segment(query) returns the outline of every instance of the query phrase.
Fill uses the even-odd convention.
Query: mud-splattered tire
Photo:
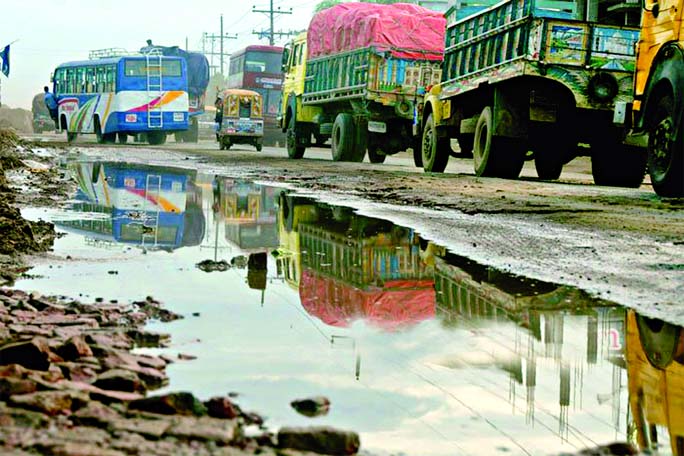
[[[348,113],[341,113],[336,116],[333,126],[332,137],[332,155],[333,161],[349,161],[354,154],[355,140],[355,129],[352,115]]]
[[[652,184],[655,191],[659,196],[670,197],[684,197],[684,129],[681,124],[675,125],[674,101],[670,93],[662,96],[656,101],[653,121],[649,129],[649,137],[647,165]]]
[[[448,162],[450,154],[450,146],[448,138],[440,138],[437,133],[437,129],[434,120],[433,115],[429,114],[424,127],[421,142],[421,147],[422,165],[425,172],[433,172],[440,173],[444,171]]]
[[[305,147],[300,145],[299,144],[299,139],[297,134],[296,115],[295,111],[291,111],[289,116],[287,129],[286,132],[286,146],[289,159],[299,159],[303,158],[305,151]]]
[[[495,177],[513,179],[518,177],[522,169],[525,160],[526,144],[519,140],[493,136],[493,119],[492,108],[487,105],[483,110],[476,124],[473,148],[474,171],[477,176]]]

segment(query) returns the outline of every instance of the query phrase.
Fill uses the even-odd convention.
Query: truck
[[[638,14],[593,0],[505,0],[465,17],[456,14],[447,28],[441,82],[430,89],[418,107],[414,129],[422,153],[415,157],[416,164],[429,172],[443,172],[452,153],[450,141],[455,138],[462,153],[472,154],[475,175],[517,179],[526,160],[533,159],[540,179],[555,180],[560,176],[564,165],[577,156],[590,155],[594,182],[599,185],[639,187],[645,175],[646,155],[643,149],[623,142],[628,130],[614,123],[614,109],[617,104],[631,102],[636,60],[635,46],[639,36]],[[620,4],[621,8],[632,8],[628,4]]]
[[[615,121],[619,126],[632,129],[627,140],[647,150],[648,168],[651,182],[656,193],[665,197],[684,197],[684,128],[682,127],[684,107],[684,42],[680,34],[681,12],[684,5],[681,0],[656,0],[643,3],[643,16],[636,68],[633,103],[622,103],[615,108]]]
[[[404,150],[411,139],[415,103],[421,89],[440,81],[440,65],[443,55],[445,20],[443,15],[416,5],[404,4],[387,5],[349,2],[336,5],[320,12],[313,17],[307,32],[300,34],[286,46],[283,56],[283,70],[285,77],[278,124],[285,133],[288,157],[299,160],[312,144],[312,137],[319,144],[331,139],[332,158],[336,161],[362,161],[368,149],[369,161],[382,164],[386,156]]]

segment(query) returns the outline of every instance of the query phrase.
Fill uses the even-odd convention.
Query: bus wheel
[[[125,133],[120,132],[118,133],[117,134],[118,142],[121,144],[126,144],[128,139],[128,135]]]
[[[162,131],[151,131],[147,133],[147,139],[150,145],[161,145],[165,143],[166,141],[166,132]]]
[[[613,139],[595,142],[591,144],[592,152],[591,160],[593,181],[597,185],[637,188],[641,185],[645,176],[647,160],[647,152],[640,148],[624,145],[618,141]]]
[[[339,113],[336,117],[333,125],[332,138],[332,157],[334,161],[347,161],[354,155],[355,137],[355,130],[352,115],[348,113]]]
[[[683,130],[680,125],[675,125],[674,114],[674,102],[672,96],[668,94],[660,98],[656,103],[654,120],[649,130],[648,157],[648,169],[655,192],[660,196],[671,197],[684,197],[684,156],[682,136]]]
[[[653,319],[639,315],[637,315],[636,320],[642,347],[647,358],[652,365],[657,368],[662,369],[666,368],[676,357],[680,337],[681,329],[674,325],[670,324],[658,319]]]
[[[371,163],[379,164],[384,163],[387,156],[388,155],[384,154],[381,147],[376,145],[371,145],[368,149],[368,156]]]
[[[492,108],[488,106],[483,109],[476,125],[473,146],[474,171],[477,176],[496,177],[514,179],[518,177],[524,165],[526,148],[526,144],[519,140],[493,136],[493,121]]]
[[[67,132],[67,142],[70,143],[76,140],[77,136],[77,133]]]
[[[304,146],[299,145],[299,139],[297,133],[295,114],[291,113],[289,117],[288,125],[286,133],[286,145],[289,158],[294,159],[299,159],[303,158],[305,150]]]
[[[437,128],[435,124],[433,114],[429,114],[424,127],[422,136],[421,147],[422,164],[425,172],[433,172],[440,173],[444,171],[447,165],[449,158],[449,153],[450,147],[448,138],[439,138],[437,132]]]
[[[96,117],[95,120],[94,127],[94,131],[96,135],[96,137],[97,143],[102,144],[106,141],[105,140],[102,130],[100,122],[99,117]]]

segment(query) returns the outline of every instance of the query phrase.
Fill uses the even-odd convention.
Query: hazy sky
[[[20,40],[11,46],[11,71],[9,79],[0,74],[2,104],[29,109],[33,95],[42,91],[43,86],[49,84],[50,74],[58,64],[66,61],[87,59],[89,50],[116,47],[134,51],[145,45],[145,40],[149,38],[156,44],[185,46],[186,36],[191,50],[200,50],[202,32],[219,33],[219,16],[224,14],[224,32],[238,35],[238,40],[224,40],[225,52],[237,50],[249,44],[268,44],[268,40],[261,40],[251,33],[253,29],[268,29],[269,23],[268,15],[251,12],[253,5],[260,9],[268,9],[270,0],[32,0],[0,0],[0,49],[13,40]],[[292,8],[293,14],[276,16],[274,30],[305,29],[309,24],[313,9],[320,0],[273,0],[275,9],[279,6],[284,10]],[[218,40],[215,47],[218,53]],[[214,63],[218,65],[218,56]]]

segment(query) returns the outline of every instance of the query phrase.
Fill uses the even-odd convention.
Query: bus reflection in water
[[[108,245],[114,243],[123,243],[135,245],[148,249],[173,250],[180,247],[199,245],[205,234],[205,220],[201,205],[201,190],[195,186],[195,171],[118,163],[96,162],[72,163],[71,168],[78,183],[78,191],[71,209],[77,216],[56,223],[67,230],[84,233],[87,242],[97,245]]]

